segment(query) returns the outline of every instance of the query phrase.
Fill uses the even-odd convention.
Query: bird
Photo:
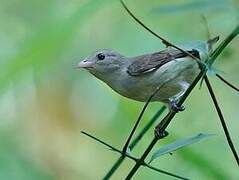
[[[170,111],[174,111],[176,112],[185,110],[183,106],[178,106],[177,103],[183,95],[200,71],[200,63],[187,54],[189,53],[204,63],[212,50],[212,45],[220,39],[216,37],[205,41],[193,41],[180,46],[185,52],[179,50],[172,47],[167,47],[160,51],[132,57],[127,57],[111,49],[104,49],[96,51],[77,64],[77,68],[83,68],[100,80],[104,82],[119,94],[130,99],[142,102],[147,102],[150,96],[157,90],[157,93],[151,98],[150,102],[158,101],[167,106]]]

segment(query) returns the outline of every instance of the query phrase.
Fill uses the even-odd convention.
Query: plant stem
[[[157,137],[154,137],[150,144],[143,154],[139,160],[138,159],[135,165],[129,173],[126,178],[128,180],[132,178],[133,176],[137,171],[144,161],[147,156],[154,146],[159,140]],[[160,122],[158,126],[159,128],[160,126],[159,130],[160,132],[158,133],[163,133],[170,123],[173,118],[176,114],[175,112],[169,112]],[[182,105],[185,100],[192,90],[196,85],[203,75],[204,74],[204,70],[201,70],[200,72],[188,89],[186,91],[183,96],[180,100],[178,104],[181,105]]]
[[[95,137],[88,133],[83,131],[81,131],[81,133],[93,139],[102,144],[106,146],[112,150],[121,154],[122,154],[122,152],[116,148],[105,142],[96,137]],[[128,157],[130,159],[134,160],[136,163],[137,160],[138,159],[128,154],[124,154],[124,156]]]
[[[85,135],[86,135],[86,136],[91,138],[96,141],[106,146],[112,150],[119,153],[125,157],[126,157],[136,162],[137,162],[138,159],[136,157],[132,156],[131,155],[127,153],[128,154],[123,154],[123,152],[103,141],[92,135],[83,131],[80,132]],[[142,165],[143,166],[153,170],[169,176],[174,177],[179,179],[188,180],[188,178],[183,177],[167,171],[154,167],[144,162]]]
[[[161,40],[164,45],[166,45],[166,47],[170,47],[170,46],[182,52],[183,52],[194,59],[201,65],[205,65],[205,64],[192,54],[175,45],[165,38],[164,38],[160,35],[155,32],[148,27],[133,14],[128,8],[123,1],[124,0],[120,0],[121,3],[124,8],[131,17],[139,24],[149,32],[153,35]]]
[[[209,60],[209,64],[211,65],[220,54],[222,51],[239,32],[239,24],[232,32],[224,41],[224,42],[220,44],[220,45],[214,52],[212,56]],[[136,172],[139,168],[144,160],[147,156],[158,140],[155,136],[151,143],[148,147],[144,153],[130,172],[126,178],[127,179],[131,179]],[[182,105],[185,100],[192,90],[193,89],[204,74],[205,71],[201,70],[201,71],[199,74],[187,90],[180,101],[179,100],[179,105]],[[167,127],[175,115],[175,113],[173,112],[169,114],[157,125],[160,126],[160,132],[164,132]]]
[[[147,156],[157,142],[158,140],[158,138],[156,137],[154,137],[150,144],[141,157],[137,162],[136,164],[130,172],[126,178],[126,180],[130,180],[136,172],[140,166],[144,164],[144,161]]]
[[[111,178],[111,177],[119,167],[124,160],[125,158],[125,156],[121,155],[113,165],[111,168],[104,177],[103,180],[107,180]]]
[[[162,86],[158,88],[154,91],[154,92],[148,99],[139,115],[138,119],[137,119],[133,128],[131,131],[131,132],[123,148],[123,153],[124,155],[127,151],[128,146],[131,140],[134,133],[135,133],[137,126],[138,128],[139,122],[140,122],[145,111],[147,107],[151,101],[152,99],[158,92]]]
[[[239,92],[239,88],[237,88],[237,87],[230,83],[224,78],[222,76],[218,74],[216,74],[217,77],[226,84],[233,89]]]
[[[189,178],[187,178],[173,174],[168,172],[154,167],[150,165],[145,163],[146,164],[141,165],[147,167],[153,170],[164,174],[169,175],[176,178],[185,180],[189,180]]]
[[[238,166],[239,166],[239,158],[236,151],[228,130],[227,127],[225,120],[223,116],[223,114],[220,108],[218,103],[214,92],[207,76],[204,77],[204,78],[209,92],[212,99],[217,112],[221,123],[226,137],[227,141],[232,152],[236,161]]]
[[[236,27],[219,46],[213,53],[211,58],[208,60],[208,64],[211,65],[212,65],[215,60],[221,53],[225,48],[239,33],[239,25],[236,26]],[[133,168],[128,175],[126,179],[128,179],[132,178],[139,168],[141,165],[143,159],[144,162],[144,160],[147,156],[151,150],[158,140],[154,136],[154,138],[149,146],[141,157],[137,162]],[[185,100],[192,90],[196,85],[201,78],[202,77],[205,75],[205,71],[203,70],[201,70],[201,72],[199,74],[187,90],[184,94],[182,98],[179,102],[179,105],[182,105]],[[175,114],[172,112],[170,117],[170,114],[165,117],[169,116],[165,120],[165,118],[160,122],[161,126],[160,131],[163,133],[171,121]]]
[[[212,56],[209,60],[208,63],[210,67],[214,62],[216,59],[222,52],[226,47],[239,33],[239,23],[227,37],[217,48],[212,54]]]
[[[162,106],[164,107],[160,108],[160,110],[158,110],[158,111],[153,117],[144,127],[141,131],[132,142],[129,146],[130,149],[132,150],[137,144],[141,139],[145,133],[149,130],[159,117],[166,109],[166,106]]]
[[[159,117],[166,109],[166,107],[164,106],[158,110],[158,111],[149,121],[139,133],[132,141],[129,146],[129,147],[132,151],[134,148],[138,143],[144,135],[152,126]],[[125,158],[125,156],[121,155],[108,172],[103,179],[106,180],[108,180],[114,173],[119,167],[124,160]]]
[[[210,58],[208,62],[209,66],[212,65],[215,60],[221,53],[225,48],[239,33],[239,23],[234,30],[232,32],[219,46],[213,53],[211,58]],[[154,136],[154,138],[151,143],[142,156],[137,162],[133,169],[132,169],[126,179],[130,179],[142,164],[149,153],[158,140]],[[174,47],[174,45],[163,38],[143,24],[139,19],[134,16],[126,6],[122,0],[120,0],[121,3],[129,14],[143,27],[147,30],[152,34],[162,40],[165,45]],[[200,79],[200,78],[204,76],[206,71],[201,71],[200,73],[194,81],[187,90],[179,103],[179,105],[183,105],[182,104],[185,100],[191,91],[195,86]],[[163,119],[160,123],[161,123],[160,127],[162,128],[160,129],[163,133],[171,121],[175,114],[171,113],[171,115],[169,114],[165,117],[169,117],[165,119]],[[111,177],[111,176],[116,170],[123,161],[125,157],[121,156],[116,162],[109,172],[107,174],[105,177]],[[175,48],[180,50],[184,52],[185,51],[181,49],[176,46]],[[189,56],[193,56],[190,53]]]

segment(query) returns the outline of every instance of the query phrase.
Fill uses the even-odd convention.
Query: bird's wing
[[[187,54],[180,51],[181,50],[173,49],[167,49],[165,50],[151,54],[144,55],[140,56],[134,57],[131,64],[128,66],[127,71],[131,76],[137,76],[154,71],[161,67],[163,65],[173,60],[178,58],[182,58],[188,56]],[[197,57],[199,57],[199,55],[198,51],[194,50],[190,51],[187,51]]]

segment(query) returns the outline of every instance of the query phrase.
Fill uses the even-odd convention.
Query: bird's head
[[[125,67],[126,67],[127,62],[127,58],[126,58],[122,55],[112,50],[108,50],[106,49],[104,50],[100,50],[93,53],[87,57],[77,65],[77,68],[83,68],[87,70],[98,78],[104,80],[110,76],[112,76],[116,74]]]

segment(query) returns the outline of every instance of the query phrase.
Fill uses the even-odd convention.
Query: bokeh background
[[[122,147],[143,104],[121,97],[104,84],[85,71],[73,69],[75,65],[85,57],[97,49],[110,48],[118,51],[127,56],[131,56],[158,51],[163,48],[162,43],[143,29],[130,18],[117,0],[49,0],[45,1],[15,0],[0,0],[0,122],[0,179],[19,180],[49,180],[101,179],[120,155],[83,135],[79,131],[84,130],[102,139],[118,148]],[[154,150],[176,139],[194,136],[200,132],[217,134],[217,135],[197,144],[192,145],[176,152],[172,155],[166,155],[155,161],[152,165],[194,179],[239,179],[239,171],[227,144],[220,124],[207,90],[204,85],[201,90],[197,86],[186,102],[187,109],[182,113],[178,114],[169,128],[170,136],[157,146]],[[210,32],[212,36],[220,35],[221,41],[227,36],[239,21],[238,10],[239,0],[170,0],[166,1],[152,0],[127,0],[127,5],[134,13],[155,31],[177,44],[195,40],[207,40],[207,29],[202,15],[206,16]],[[239,97],[237,93],[226,86],[212,75],[210,77],[237,149],[239,152],[239,137],[238,133],[239,123]],[[238,55],[239,39],[235,38],[218,59],[214,66],[229,80],[238,86],[239,82],[238,75],[239,64]],[[135,176],[135,179],[171,179],[171,178],[142,167]],[[153,137],[153,129],[151,129],[135,149],[133,155],[140,156]],[[115,179],[124,179],[134,163],[127,159],[112,178]],[[162,105],[158,103],[152,103],[146,113],[140,125],[139,130],[147,121]]]

